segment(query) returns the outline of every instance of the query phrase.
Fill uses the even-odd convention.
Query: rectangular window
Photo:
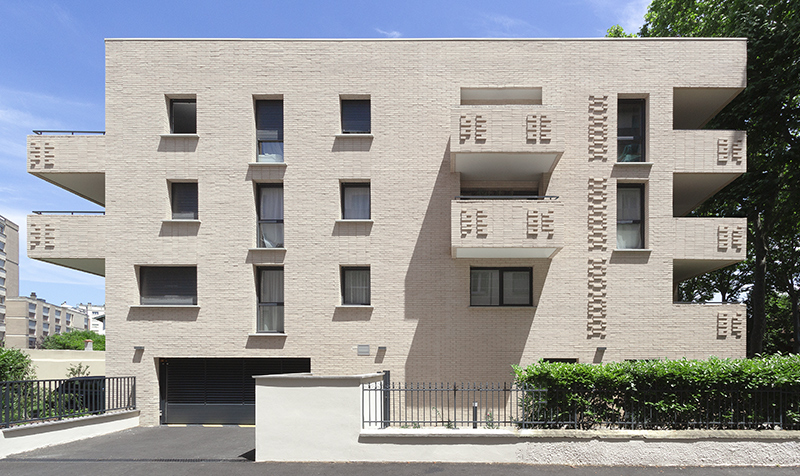
[[[174,134],[196,134],[196,99],[170,99],[170,132]]]
[[[617,162],[641,162],[645,161],[645,99],[618,99],[618,112],[617,151],[618,155]]]
[[[284,279],[283,268],[259,268],[258,272],[259,276],[259,285],[258,290],[259,294],[257,326],[257,332],[265,332],[284,333]]]
[[[343,267],[341,272],[342,288],[342,303],[345,305],[370,305],[371,300],[370,283],[370,267]]]
[[[471,293],[470,306],[532,306],[532,268],[471,268],[470,281]]]
[[[61,327],[60,325],[56,325],[55,328],[55,332],[56,334],[60,334],[61,332]]]
[[[197,305],[197,274],[196,267],[141,267],[139,271],[140,285],[140,304],[145,305]],[[85,325],[88,325],[88,320],[85,320]]]
[[[279,163],[284,161],[283,134],[283,100],[256,100],[256,121],[258,153],[257,162],[277,162]]]
[[[171,194],[172,220],[194,220],[198,219],[198,183],[193,183],[172,182],[171,185]]]
[[[371,123],[370,100],[366,99],[353,100],[341,99],[341,115],[342,133],[347,134],[367,134],[371,133]]]
[[[343,183],[341,187],[342,193],[341,201],[342,205],[342,219],[371,219],[370,198],[370,183]]]
[[[283,188],[282,184],[260,184],[258,187],[258,200],[257,204],[258,220],[258,248],[282,248],[284,245],[284,213]]]
[[[29,337],[28,346],[29,349],[35,349],[36,345],[36,339],[32,337]]]
[[[0,286],[5,286],[6,278],[2,277],[0,277]]]
[[[644,184],[619,184],[617,187],[617,249],[644,249]]]

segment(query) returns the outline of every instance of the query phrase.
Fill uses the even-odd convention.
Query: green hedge
[[[563,422],[574,427],[590,428],[599,425],[610,427],[683,428],[697,427],[731,428],[777,426],[794,429],[800,425],[800,355],[776,355],[755,359],[663,360],[653,361],[618,362],[595,365],[538,362],[525,368],[515,366],[516,383],[521,386],[547,389],[546,397],[534,400],[532,396],[521,399],[520,404],[527,421],[538,422],[534,425],[557,427]]]

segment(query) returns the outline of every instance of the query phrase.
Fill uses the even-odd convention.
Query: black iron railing
[[[11,425],[32,422],[58,420],[117,411],[132,410],[136,408],[136,396],[135,377],[115,377],[92,376],[67,379],[11,381],[0,382],[0,427],[7,427]]]
[[[37,135],[93,135],[99,134],[100,135],[105,135],[105,131],[89,131],[67,130],[33,130],[32,132]]]
[[[560,196],[554,196],[522,195],[461,195],[455,197],[455,200],[558,200]]]
[[[632,390],[624,393],[592,389],[576,389],[568,391],[557,391],[506,384],[428,384],[379,382],[363,386],[363,427],[421,428],[426,427],[465,428],[515,428],[586,429],[597,428],[620,429],[800,429],[800,388],[747,390],[738,388],[719,388],[700,391],[673,389]]]

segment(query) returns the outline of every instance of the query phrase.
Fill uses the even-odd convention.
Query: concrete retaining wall
[[[784,431],[712,431],[698,430],[676,431],[629,431],[617,430],[589,431],[573,430],[399,429],[362,428],[362,405],[372,405],[372,415],[379,414],[378,402],[363,402],[361,386],[381,381],[381,374],[323,377],[304,374],[256,376],[256,461],[352,461],[489,462],[586,465],[645,465],[662,466],[685,465],[725,466],[736,465],[800,465],[800,432]]]
[[[67,378],[67,374],[69,367],[81,363],[89,368],[90,375],[95,376],[100,376],[105,375],[105,351],[63,350],[53,350],[41,349],[39,350],[25,350],[30,356],[35,366],[37,379],[60,379]]]
[[[139,426],[139,410],[105,414],[52,422],[38,423],[17,426],[0,430],[0,458],[4,458],[10,455],[47,446],[62,444],[83,439],[107,434]]]

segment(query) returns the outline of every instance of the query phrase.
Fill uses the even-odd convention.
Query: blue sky
[[[21,225],[20,294],[33,292],[52,303],[105,302],[103,278],[28,259],[25,252],[25,216],[33,210],[101,210],[97,206],[26,173],[26,137],[33,129],[56,130],[104,130],[104,38],[158,37],[163,38],[214,37],[255,38],[385,38],[491,37],[562,38],[602,37],[609,26],[619,23],[628,31],[639,31],[649,0],[492,0],[312,1],[202,0],[72,1],[0,0],[0,214]]]

